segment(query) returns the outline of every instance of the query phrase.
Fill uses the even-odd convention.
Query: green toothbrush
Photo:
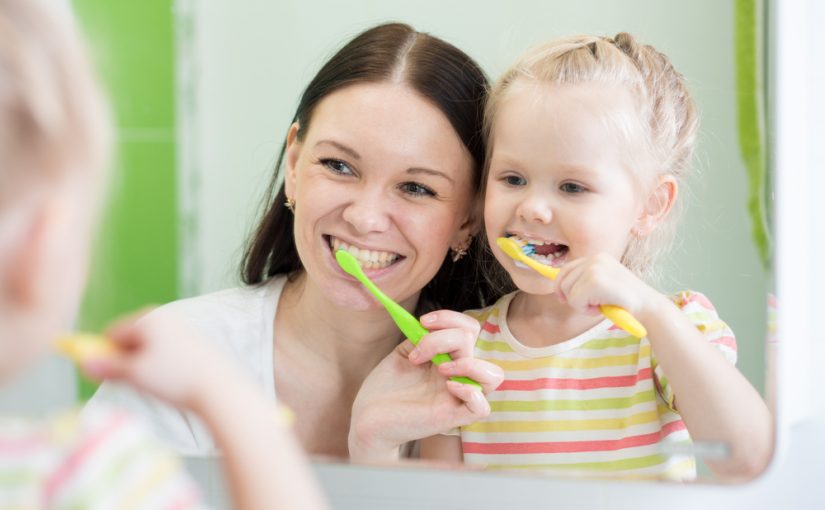
[[[347,273],[359,280],[375,297],[385,308],[401,331],[410,341],[413,345],[417,345],[422,337],[430,332],[422,326],[416,318],[382,292],[363,272],[355,257],[344,249],[338,249],[335,254],[336,259],[340,267]],[[447,353],[435,354],[431,361],[437,365],[453,360]],[[480,384],[466,376],[454,376],[449,379],[481,388]]]

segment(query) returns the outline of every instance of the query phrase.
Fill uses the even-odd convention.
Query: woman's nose
[[[553,218],[552,206],[548,198],[539,193],[533,193],[528,196],[521,203],[519,207],[519,215],[524,221],[531,222],[537,222],[543,224],[549,224]]]
[[[387,198],[378,193],[366,192],[357,193],[343,211],[343,218],[360,234],[365,234],[375,232],[382,232],[388,230],[390,223],[390,205]]]

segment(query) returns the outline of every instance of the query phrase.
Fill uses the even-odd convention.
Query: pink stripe
[[[484,325],[482,326],[482,330],[492,334],[496,334],[500,332],[500,330],[499,326],[488,321],[485,321]]]
[[[737,350],[737,346],[735,338],[732,336],[724,336],[716,339],[711,340],[710,343],[715,344],[720,344],[725,346],[735,351]]]
[[[31,451],[43,447],[47,442],[42,434],[36,434],[14,439],[4,439],[0,440],[0,455],[7,456],[31,453]]]
[[[197,507],[200,500],[200,496],[197,490],[189,486],[179,497],[171,502],[168,508],[170,510],[182,510]]]
[[[50,507],[54,496],[61,484],[65,483],[78,469],[88,457],[92,454],[119,428],[126,422],[126,414],[122,413],[118,413],[103,429],[94,433],[70,455],[53,476],[46,482],[44,491],[46,506]]]
[[[462,443],[463,453],[480,454],[542,454],[611,451],[654,444],[660,441],[662,437],[661,432],[657,432],[614,440],[586,441],[556,442],[514,443],[489,443],[467,442]]]
[[[683,420],[680,419],[663,425],[660,432],[662,440],[666,437],[675,432],[686,430],[686,426]]]
[[[506,380],[495,390],[500,391],[529,391],[545,389],[585,390],[589,389],[606,388],[632,387],[639,381],[652,378],[652,370],[649,368],[642,368],[636,375],[620,376],[612,376],[586,379],[564,378],[543,378],[528,380]]]

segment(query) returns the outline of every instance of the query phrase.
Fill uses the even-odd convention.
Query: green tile
[[[127,128],[142,127],[170,127],[174,125],[174,59],[173,20],[171,0],[149,0],[137,1],[115,0],[74,0],[73,4],[80,22],[87,34],[95,61],[106,84],[113,104],[118,126]]]

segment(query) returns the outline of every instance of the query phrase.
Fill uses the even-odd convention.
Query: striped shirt
[[[0,422],[0,508],[9,510],[42,508],[59,509],[185,509],[198,507],[200,499],[195,484],[183,470],[178,458],[161,448],[143,427],[123,413],[99,409],[92,413],[68,413],[50,422],[36,424],[26,420],[3,418]]]
[[[523,345],[512,334],[505,320],[514,292],[503,297],[490,308],[466,312],[481,322],[482,329],[475,348],[475,356],[500,366],[505,374],[503,383],[488,395],[492,411],[487,419],[460,429],[465,462],[486,465],[488,469],[527,470],[545,470],[565,475],[620,476],[689,480],[697,475],[693,456],[672,454],[690,444],[690,437],[684,423],[675,408],[673,391],[655,358],[648,340],[635,338],[614,325],[607,319],[575,338],[544,347],[534,348]],[[703,294],[687,291],[673,297],[674,302],[696,325],[699,330],[734,364],[736,359],[736,345],[732,330],[719,319],[713,306]]]

